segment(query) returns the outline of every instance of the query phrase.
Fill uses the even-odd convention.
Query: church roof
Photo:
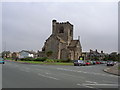
[[[58,36],[57,37],[58,40],[59,38],[60,42],[65,43],[67,43],[65,41]]]
[[[60,42],[65,43],[66,43],[63,39],[58,36],[51,34],[50,36],[46,41],[53,37],[59,40]]]
[[[72,40],[69,46],[70,47],[76,47],[79,41],[80,40]]]

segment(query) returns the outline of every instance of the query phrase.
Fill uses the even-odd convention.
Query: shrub
[[[24,61],[34,61],[35,59],[31,57],[25,57],[27,58],[22,58],[19,60]]]
[[[54,60],[52,59],[48,59],[44,62],[54,62]]]
[[[54,62],[73,62],[69,59],[65,60],[61,59],[53,59]]]
[[[54,59],[53,58],[54,62],[61,62],[61,60],[59,59]]]
[[[46,57],[40,57],[42,58],[37,58],[33,61],[42,61],[42,62],[46,60],[48,58]]]

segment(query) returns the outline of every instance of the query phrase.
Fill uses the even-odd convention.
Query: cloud
[[[117,51],[117,40],[118,34],[117,36],[118,30],[117,31],[118,23],[118,15],[117,2],[100,2],[102,3],[94,2],[74,3],[64,2],[60,3],[54,2],[55,3],[50,2],[42,3],[43,2],[36,3],[38,2],[28,3],[24,3],[26,2],[20,3],[11,3],[5,2],[7,3],[3,3],[3,8],[2,6],[3,12],[2,11],[3,19],[2,17],[3,34],[4,41],[5,39],[7,43],[7,48],[11,51],[26,49],[38,50],[41,49],[45,41],[50,35],[52,31],[52,27],[51,23],[52,19],[56,19],[59,21],[68,21],[74,25],[74,39],[75,39],[79,36],[81,36],[81,42],[83,49],[83,51],[87,51],[91,48],[96,49],[96,48],[100,50],[105,50],[105,52]],[[15,44],[18,43],[17,45]]]

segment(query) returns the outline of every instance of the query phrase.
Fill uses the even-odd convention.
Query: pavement
[[[113,66],[109,66],[106,68],[102,70],[106,72],[108,73],[120,76],[120,72],[118,71],[118,67],[120,64],[120,63],[118,64],[117,64]]]
[[[3,65],[2,66],[2,88],[81,88],[96,89],[103,90],[100,88],[118,88],[118,77],[117,75],[113,75],[105,72],[102,70],[108,67],[104,64],[99,65],[81,66],[66,66],[48,65],[40,65],[24,64],[12,62],[9,62],[5,61],[7,62]]]

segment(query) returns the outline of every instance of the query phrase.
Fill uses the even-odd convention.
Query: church
[[[51,59],[61,59],[65,60],[69,59],[71,60],[75,60],[79,59],[79,55],[80,57],[82,53],[82,49],[81,44],[79,39],[75,40],[73,40],[73,25],[67,21],[68,22],[57,22],[57,20],[52,20],[52,33],[48,39],[46,40],[42,49],[42,51],[38,51],[38,57],[47,57]]]

